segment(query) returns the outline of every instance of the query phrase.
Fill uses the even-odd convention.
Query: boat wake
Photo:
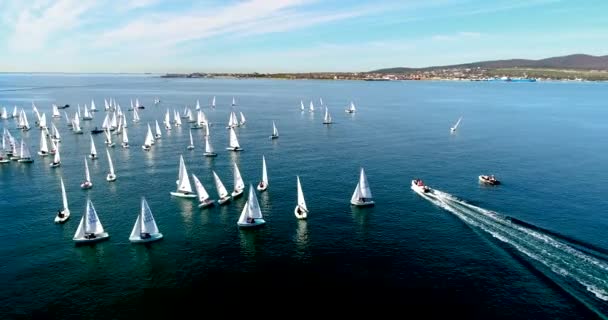
[[[426,199],[438,206],[454,214],[468,224],[482,229],[501,241],[513,246],[520,252],[551,270],[562,278],[558,283],[563,282],[574,285],[575,291],[588,292],[593,293],[591,299],[583,299],[567,288],[563,288],[569,292],[586,305],[601,314],[602,312],[590,305],[602,301],[601,304],[608,300],[608,261],[605,254],[585,246],[584,250],[578,249],[584,245],[580,242],[573,243],[554,233],[544,232],[541,228],[533,227],[529,224],[471,204],[452,195],[435,189],[432,193],[421,195]],[[554,275],[546,275],[551,279],[555,279]],[[608,311],[601,307],[604,312]]]

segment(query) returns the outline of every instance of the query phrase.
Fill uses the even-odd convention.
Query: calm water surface
[[[37,156],[41,130],[17,131],[13,120],[0,120],[0,126],[28,143],[36,161],[29,165],[14,162],[0,166],[0,282],[0,307],[4,319],[18,316],[116,318],[136,316],[160,303],[172,302],[209,309],[247,297],[272,309],[303,298],[307,306],[353,307],[383,311],[391,309],[433,311],[450,310],[451,314],[486,319],[565,319],[605,317],[608,312],[608,239],[604,236],[608,226],[607,118],[606,97],[608,83],[540,83],[394,82],[238,80],[224,79],[164,79],[152,76],[56,75],[4,75],[0,76],[0,106],[24,107],[33,126],[32,100],[50,119],[51,103],[72,105],[64,110],[73,115],[78,104],[90,104],[91,98],[103,110],[103,98],[115,98],[130,119],[129,99],[139,98],[145,106],[139,124],[127,123],[131,149],[122,149],[119,144],[110,150],[119,180],[111,184],[105,181],[108,168],[103,135],[93,135],[101,159],[89,163],[94,187],[86,192],[78,187],[84,177],[83,157],[89,152],[89,134],[73,135],[63,119],[52,119],[62,134],[60,169],[48,168],[52,158]],[[260,181],[262,155],[266,156],[270,185],[268,191],[257,194],[267,224],[258,230],[239,230],[235,224],[247,198],[243,197],[224,206],[198,210],[195,201],[169,196],[175,188],[180,153],[184,156],[189,173],[197,175],[214,199],[218,197],[211,174],[214,169],[229,190],[233,187],[231,165],[236,162],[247,185]],[[211,123],[211,140],[219,155],[212,159],[203,157],[203,130],[193,130],[196,148],[189,152],[188,125],[167,131],[148,154],[141,150],[147,123],[160,122],[166,109],[182,111],[186,105],[194,106],[198,98]],[[148,246],[130,244],[128,237],[139,210],[141,196],[145,196],[165,238]],[[75,246],[72,239],[89,197],[111,239],[92,246]],[[248,122],[236,131],[243,151],[235,154],[224,149],[228,144],[227,123],[233,96]],[[372,208],[354,208],[348,204],[362,166],[366,171],[376,203]],[[63,225],[53,224],[54,213],[61,207],[60,176],[65,181],[72,217]],[[300,176],[310,215],[306,221],[295,220],[296,175]],[[439,198],[425,199],[409,189],[410,180],[417,177],[444,193]],[[478,184],[478,174],[495,174],[504,184],[495,188]],[[104,110],[82,124],[85,133],[103,122]],[[328,106],[335,123],[325,127],[319,97]],[[317,109],[314,113],[298,111],[301,99],[307,108],[312,99]],[[351,100],[358,106],[357,114],[346,114],[343,110]],[[460,115],[464,117],[455,135],[448,131]],[[274,119],[281,138],[269,140]],[[213,96],[218,97],[216,110],[208,107]],[[161,97],[160,105],[152,104],[155,97]]]

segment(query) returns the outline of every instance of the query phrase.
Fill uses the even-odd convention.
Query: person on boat
[[[96,237],[94,233],[87,233],[86,235],[85,233],[85,238],[88,239],[92,239],[96,238]]]
[[[251,223],[251,224],[255,222],[254,218],[248,217],[247,219],[247,223]]]
[[[63,218],[64,216],[64,215],[61,210],[58,210],[57,216],[60,218]]]
[[[152,236],[148,233],[141,233],[140,236],[141,239],[147,239],[151,237]]]
[[[259,184],[260,188],[264,188],[264,183],[262,180]]]

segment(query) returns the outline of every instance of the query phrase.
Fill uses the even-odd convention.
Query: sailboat
[[[170,192],[171,195],[179,197],[190,198],[195,198],[198,196],[192,191],[192,187],[188,175],[184,160],[182,155],[180,155],[180,159],[178,179],[176,182],[177,184],[177,190],[174,192]]]
[[[23,140],[21,140],[21,144],[20,149],[19,158],[17,161],[21,163],[31,163],[35,161],[31,158],[31,155],[29,149]]]
[[[352,205],[359,206],[369,206],[374,205],[374,203],[370,187],[366,176],[363,168],[361,168],[360,173],[359,181],[354,191],[350,201]]]
[[[234,189],[232,193],[231,194],[233,198],[239,197],[243,193],[245,186],[239,169],[237,165],[234,161],[234,167],[233,171],[234,179]]]
[[[297,219],[306,219],[308,211],[304,197],[300,181],[299,176],[297,176],[297,205],[294,209],[294,213]]]
[[[149,151],[154,143],[154,139],[149,123],[148,124],[148,128],[144,143],[142,146],[142,149],[146,151]]]
[[[237,220],[237,225],[242,228],[249,228],[259,226],[265,224],[266,222],[263,218],[261,210],[254,190],[251,183],[249,189],[249,194],[248,199],[242,211],[238,221]]]
[[[327,107],[325,107],[325,114],[323,122],[323,124],[330,124],[332,123],[332,119]]]
[[[243,150],[240,146],[235,132],[233,128],[232,127],[228,130],[230,130],[230,135],[229,133],[230,138],[229,143],[229,147],[225,149],[235,151],[241,151]]]
[[[165,114],[164,120],[163,120],[165,127],[166,130],[171,130],[170,112],[168,108]]]
[[[117,178],[116,173],[115,175],[113,163],[108,149],[106,149],[109,163],[109,168],[110,172],[107,175],[106,179],[108,182],[112,182],[116,180]]]
[[[238,125],[238,126],[242,126],[245,125],[246,121],[244,114],[242,112],[238,112],[240,113],[240,121]]]
[[[163,238],[163,234],[160,233],[148,204],[144,197],[142,197],[140,214],[139,213],[131,233],[128,239],[133,243],[142,243],[151,242],[159,240]]]
[[[236,106],[236,102],[234,96],[232,100],[232,105],[233,107]]]
[[[203,208],[214,204],[214,200],[210,199],[210,197],[208,193],[198,178],[193,174],[192,175],[198,197],[199,203],[198,208]]]
[[[304,112],[305,108],[302,100],[301,99],[300,108],[301,112]]]
[[[90,149],[90,153],[89,157],[90,159],[94,160],[98,158],[96,149],[92,135],[90,135],[91,145]]]
[[[105,131],[106,138],[105,143],[108,147],[114,147],[115,145],[115,144],[112,140],[111,134],[109,130],[107,128]]]
[[[309,110],[310,112],[314,112],[314,105],[312,100],[311,99],[309,106]]]
[[[133,109],[133,118],[132,122],[137,123],[140,121],[140,118],[138,114],[137,109]]]
[[[270,135],[270,139],[275,139],[279,137],[279,134],[274,121],[273,122],[273,132],[271,136]]]
[[[457,130],[457,129],[462,119],[462,116],[461,116],[450,130],[452,134],[453,133]]]
[[[59,210],[58,211],[56,216],[54,220],[55,223],[62,223],[66,221],[69,217],[70,215],[70,211],[68,207],[67,195],[65,189],[64,183],[62,178],[60,178],[61,189],[62,193],[62,199],[63,207]]]
[[[55,142],[60,142],[61,140],[61,136],[58,130],[54,124],[55,123],[51,123],[52,137],[51,135],[52,140],[55,140]]]
[[[213,148],[209,139],[209,135],[205,136],[205,149],[204,156],[209,157],[216,157],[217,155],[217,153],[215,153]]]
[[[191,129],[189,132],[190,141],[190,145],[187,146],[188,151],[189,150],[193,150],[194,148],[192,133]]]
[[[81,220],[77,230],[73,238],[73,240],[77,243],[97,242],[109,238],[109,234],[105,232],[94,207],[90,199],[87,199],[87,204],[85,212]]]
[[[38,152],[39,155],[44,157],[48,155],[49,152],[48,147],[47,139],[45,134],[44,131],[41,131],[40,146],[40,148]]]
[[[350,106],[346,109],[345,110],[346,113],[355,113],[356,111],[356,109],[354,104],[351,100]]]
[[[214,96],[212,100],[211,107],[211,108],[215,109],[216,105],[216,97]]]
[[[93,185],[91,179],[88,164],[85,157],[84,161],[85,165],[85,181],[79,186],[83,189],[88,189],[92,188]]]
[[[229,201],[231,198],[227,190],[224,185],[215,171],[211,171],[213,172],[214,180],[218,194],[219,197],[218,202],[221,205]]]
[[[265,191],[268,187],[268,183],[267,168],[265,158],[263,155],[262,178],[262,179],[257,186],[257,190],[261,191]]]
[[[123,128],[122,139],[122,144],[121,144],[123,148],[129,148],[128,136],[127,132],[127,128],[125,127]]]
[[[50,167],[55,168],[60,166],[61,165],[60,152],[59,148],[59,144],[58,144],[55,151],[54,158],[51,164],[50,163]]]
[[[162,135],[159,124],[158,125],[158,120],[155,120],[155,127],[156,125],[155,129],[156,129],[155,139],[161,139]]]
[[[92,112],[96,112],[98,111],[95,104],[94,100],[92,98],[90,110]]]

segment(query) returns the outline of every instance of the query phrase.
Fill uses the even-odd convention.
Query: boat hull
[[[98,234],[95,235],[96,237],[92,239],[88,239],[83,237],[81,238],[73,238],[73,241],[77,243],[78,244],[92,243],[99,242],[105,240],[109,238],[109,234],[106,232]]]
[[[431,189],[427,186],[419,186],[417,185],[415,180],[412,180],[411,185],[411,189],[420,194],[423,195],[427,194],[432,193],[432,189]]]
[[[252,223],[250,223],[244,222],[246,223],[237,222],[237,224],[239,227],[240,228],[253,228],[261,226],[265,224],[267,222],[262,218],[258,219],[254,219],[256,220]]]
[[[296,206],[294,209],[294,215],[295,215],[297,219],[306,219],[307,217],[307,211],[301,210],[303,211],[299,211],[299,206]]]
[[[375,201],[368,201],[364,202],[351,200],[351,204],[355,206],[362,207],[373,206],[375,205]]]
[[[226,149],[226,150],[235,151],[240,151],[244,150],[241,148],[229,147],[227,148]]]
[[[170,194],[177,197],[186,198],[196,198],[197,196],[196,194],[192,193],[187,194],[180,192],[170,192]]]
[[[17,160],[18,162],[23,163],[32,163],[35,161],[32,159],[29,158],[25,159],[21,159]]]
[[[280,136],[276,135],[278,136],[272,135],[271,134],[270,139],[276,139]]]
[[[55,223],[63,223],[69,219],[70,215],[70,211],[68,210],[63,210],[62,212],[64,216],[62,217],[56,216],[54,220]]]
[[[2,159],[1,158],[0,163],[4,163],[2,164],[7,163],[8,163],[11,161],[8,159]]]
[[[191,145],[187,147],[187,150],[193,150],[194,148],[195,147]]]
[[[268,187],[268,184],[264,185],[266,186],[261,187],[259,183],[256,188],[257,188],[258,191],[266,191]]]
[[[108,174],[106,178],[106,179],[108,182],[112,182],[116,180],[117,178],[117,176],[112,174]]]
[[[488,179],[487,180],[487,176],[480,175],[478,178],[480,183],[486,184],[489,185],[499,185],[500,183],[500,181],[496,180],[492,181]]]
[[[99,158],[95,155],[89,155],[89,157],[91,160],[95,160]]]
[[[53,168],[59,167],[61,164],[62,163],[51,163],[49,166]]]
[[[230,201],[232,199],[229,197],[224,197],[226,198],[222,198],[218,200],[218,204],[221,205],[222,205]]]
[[[211,206],[213,206],[215,202],[216,201],[210,200],[204,202],[199,204],[198,207],[200,209],[205,208]]]
[[[210,153],[206,152],[205,151],[204,156],[209,157],[216,157],[217,155],[217,153]]]
[[[135,243],[145,243],[157,241],[162,239],[163,238],[163,234],[161,233],[158,233],[154,234],[150,234],[150,238],[143,239],[138,236],[136,237],[130,237],[129,240],[130,242]]]
[[[84,182],[79,186],[83,189],[88,189],[92,188],[93,184],[90,182]]]
[[[38,155],[43,156],[44,157],[48,155],[49,153],[38,151]]]
[[[242,195],[244,191],[244,189],[242,190],[233,191],[231,194],[232,197],[234,198],[238,197]]]

